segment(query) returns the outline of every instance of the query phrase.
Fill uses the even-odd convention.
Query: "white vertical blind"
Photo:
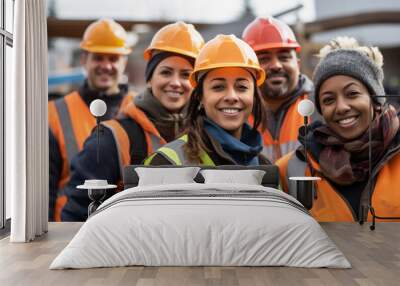
[[[10,97],[6,97],[6,151],[6,187],[11,190],[11,233],[10,242],[28,242],[47,231],[48,223],[48,150],[47,95],[47,37],[45,0],[20,0],[15,2],[14,35],[14,44],[13,53],[14,69],[12,73],[12,82],[13,92]]]

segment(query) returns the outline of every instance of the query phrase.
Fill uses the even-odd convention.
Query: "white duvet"
[[[101,205],[96,213],[89,218],[72,240],[51,264],[49,269],[105,267],[136,265],[155,266],[278,266],[350,268],[350,264],[341,252],[329,238],[320,226],[295,199],[284,193],[275,189],[251,185],[215,184],[195,184],[187,184],[137,187],[126,190],[110,198]]]

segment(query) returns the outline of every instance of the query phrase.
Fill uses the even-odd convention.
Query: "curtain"
[[[10,242],[27,242],[32,240],[46,232],[48,228],[48,141],[47,100],[48,95],[47,84],[47,40],[46,7],[45,0],[20,0],[15,1],[13,58],[14,66],[12,77],[12,94],[6,97],[6,143],[5,147],[6,153],[6,187],[11,189],[11,231]]]

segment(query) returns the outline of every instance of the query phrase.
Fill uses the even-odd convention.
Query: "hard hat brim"
[[[144,52],[143,56],[146,61],[150,60],[152,56],[152,51],[155,50],[161,51],[174,53],[178,55],[182,55],[190,57],[194,59],[196,59],[196,54],[183,50],[170,47],[165,47],[167,48],[156,48],[146,49]]]
[[[104,47],[99,46],[93,47],[87,47],[81,46],[81,49],[92,53],[97,53],[112,54],[127,55],[131,53],[133,49],[129,48],[125,48],[121,47],[121,48],[112,47],[102,46]]]
[[[265,81],[266,77],[265,71],[261,68],[258,68],[253,66],[243,65],[239,65],[234,63],[230,64],[225,63],[223,64],[218,64],[207,66],[207,68],[199,69],[195,71],[190,74],[189,81],[194,89],[197,85],[197,76],[199,72],[210,70],[218,68],[233,67],[237,67],[247,69],[252,69],[256,71],[257,78],[256,79],[256,85],[259,86]]]
[[[298,54],[301,50],[301,46],[299,44],[295,43],[269,43],[265,44],[253,45],[252,47],[255,52],[258,52],[271,49],[282,48],[293,48]]]

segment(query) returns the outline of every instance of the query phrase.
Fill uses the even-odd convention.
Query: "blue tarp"
[[[50,86],[54,86],[63,84],[78,83],[82,83],[85,78],[85,76],[83,72],[79,71],[74,71],[74,72],[66,74],[50,75],[49,74],[48,81],[48,85]]]

